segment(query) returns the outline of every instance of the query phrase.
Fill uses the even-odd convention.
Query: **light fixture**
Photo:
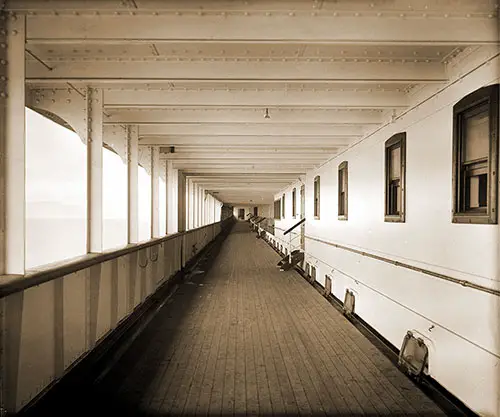
[[[269,119],[270,119],[269,111],[267,107],[266,109],[264,118]]]

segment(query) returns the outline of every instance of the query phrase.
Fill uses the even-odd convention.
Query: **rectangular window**
[[[292,214],[293,218],[296,218],[297,213],[296,212],[296,189],[295,187],[292,191]]]
[[[406,132],[393,135],[385,144],[385,221],[392,222],[405,222],[405,199],[406,147]]]
[[[285,218],[285,194],[283,194],[282,197],[282,218]]]
[[[497,224],[497,193],[496,168],[498,159],[498,102],[499,84],[488,87],[484,87],[468,95],[454,106],[453,134],[453,196],[454,204],[452,221],[458,223],[474,223]]]
[[[319,219],[320,217],[320,178],[318,175],[314,180],[314,215],[315,219]]]
[[[274,219],[279,220],[281,219],[281,199],[274,201]]]
[[[348,212],[348,164],[346,160],[339,165],[338,170],[338,220],[347,220]]]

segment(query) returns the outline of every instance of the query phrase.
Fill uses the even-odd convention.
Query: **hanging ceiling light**
[[[270,119],[269,111],[267,107],[266,109],[264,118],[269,119]]]

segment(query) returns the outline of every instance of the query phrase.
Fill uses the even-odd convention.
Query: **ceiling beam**
[[[162,135],[140,134],[139,145],[191,146],[219,147],[234,147],[237,145],[247,148],[267,146],[270,147],[294,147],[298,148],[309,147],[336,147],[349,146],[355,138],[351,137],[323,136],[294,136],[290,135],[272,136],[268,134],[260,135],[248,135],[242,134],[231,136],[219,136],[209,135],[203,136],[199,135],[193,136],[187,135],[183,136],[167,135],[169,134]]]
[[[110,89],[104,91],[105,107],[122,108],[151,108],[169,106],[176,108],[187,106],[200,107],[243,106],[268,108],[285,107],[309,108],[320,109],[345,108],[370,109],[404,108],[408,106],[407,96],[401,91],[385,91],[375,88],[371,91],[367,88],[362,91],[346,90],[330,86],[327,90],[323,87],[315,88],[314,84],[303,87],[294,85],[294,88],[287,88],[283,83],[276,85],[272,88],[259,88],[258,83],[253,89],[251,84],[243,88],[231,88],[230,83],[223,89],[214,86],[213,90],[205,83],[197,88],[183,89],[148,89],[126,90]]]
[[[162,159],[166,159],[178,162],[191,161],[208,161],[231,160],[240,160],[245,161],[250,159],[255,161],[272,160],[272,161],[283,160],[319,161],[324,160],[328,155],[324,153],[314,153],[310,154],[306,152],[290,154],[290,153],[273,152],[271,153],[241,153],[243,154],[235,153],[187,153],[161,154]]]
[[[234,137],[243,135],[262,136],[290,136],[294,137],[307,136],[350,137],[355,138],[363,136],[366,132],[366,128],[361,126],[349,126],[322,124],[304,124],[300,125],[280,124],[254,123],[245,125],[241,124],[206,124],[200,123],[198,124],[153,125],[143,125],[139,126],[139,136],[184,135],[197,136],[195,135],[207,136],[227,136]]]
[[[465,13],[449,18],[443,14],[410,10],[384,10],[384,6],[370,9],[367,1],[361,6],[362,12],[311,9],[294,11],[291,7],[273,10],[273,4],[265,5],[260,1],[257,7],[260,11],[248,12],[250,7],[241,3],[239,9],[235,10],[225,2],[215,2],[207,8],[206,3],[198,2],[199,9],[185,10],[185,2],[176,2],[178,8],[169,5],[170,10],[160,11],[163,7],[156,3],[158,10],[156,14],[151,13],[156,9],[117,12],[102,10],[96,5],[79,11],[77,16],[71,12],[72,3],[61,4],[57,15],[51,14],[52,10],[28,16],[27,23],[27,42],[46,43],[103,43],[114,44],[178,42],[182,40],[193,42],[252,42],[278,43],[285,42],[305,43],[314,42],[356,45],[361,44],[408,45],[490,44],[499,40],[495,19],[483,14],[466,17]],[[10,8],[19,10],[23,7],[17,1],[8,3]],[[456,14],[459,10],[448,10],[448,14]],[[41,8],[34,3],[30,4],[34,9]]]
[[[35,60],[28,60],[26,66],[26,80],[33,82],[63,83],[72,82],[144,82],[198,80],[207,80],[220,81],[231,80],[286,81],[290,80],[303,81],[341,82],[404,83],[411,84],[445,82],[447,78],[444,63],[420,63],[408,62],[404,63],[376,62],[284,62],[280,60],[248,62],[228,62],[210,61],[188,62],[183,61],[175,62],[144,58],[140,61],[115,59],[111,60],[57,61],[49,69]]]
[[[352,124],[359,124],[376,125],[382,123],[382,116],[381,111],[353,110],[296,109],[271,108],[269,112],[270,119],[264,118],[265,112],[263,108],[233,109],[229,108],[207,109],[194,109],[190,108],[184,109],[146,109],[138,110],[112,109],[108,108],[106,112],[109,116],[104,119],[104,124],[167,124],[190,123],[234,123],[262,123],[264,119],[267,123],[289,123],[293,124],[302,123],[324,123],[345,125]]]

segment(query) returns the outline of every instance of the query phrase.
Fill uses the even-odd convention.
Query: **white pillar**
[[[198,193],[199,191],[199,204],[198,208],[199,222],[199,227],[203,226],[203,217],[204,197],[204,190],[200,187]]]
[[[189,229],[193,229],[194,227],[194,208],[193,210],[194,204],[194,184],[192,179],[189,179],[188,184],[188,219]]]
[[[156,238],[161,237],[160,231],[159,212],[159,190],[160,168],[159,147],[154,145],[151,149],[151,197],[152,201],[151,208],[151,237]]]
[[[127,135],[127,157],[128,179],[128,243],[137,244],[139,239],[138,224],[138,130],[137,126],[128,126]]]
[[[87,205],[88,209],[87,244],[87,249],[89,253],[98,253],[102,252],[103,238],[103,184],[102,173],[103,159],[102,155],[103,151],[103,89],[87,88],[86,97],[87,147]]]
[[[167,234],[177,233],[178,229],[177,222],[177,212],[178,208],[177,201],[177,181],[178,171],[173,168],[173,160],[167,160],[166,166],[167,202]]]
[[[1,34],[3,46],[0,50],[0,274],[17,274],[24,275],[25,269],[25,133],[25,15],[12,15],[5,21],[0,22],[6,24],[6,31]]]
[[[198,203],[198,194],[197,189],[198,191],[198,186],[197,184],[193,184],[193,208],[192,206],[193,214],[193,228],[197,228],[198,226],[198,209],[197,211]]]

